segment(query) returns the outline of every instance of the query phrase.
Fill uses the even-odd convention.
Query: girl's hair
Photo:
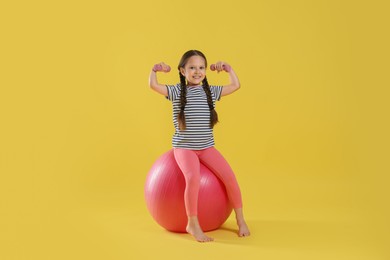
[[[180,73],[180,68],[184,68],[189,58],[193,56],[198,56],[202,57],[205,61],[205,65],[207,68],[207,60],[205,56],[201,51],[195,50],[190,50],[185,53],[182,57],[179,63],[178,68],[179,72],[181,89],[180,102],[180,111],[178,115],[178,121],[180,130],[186,130],[185,114],[184,112],[187,101],[186,97],[187,91],[187,85],[185,76]],[[207,77],[205,77],[202,83],[203,84],[203,88],[206,94],[207,98],[208,105],[210,110],[210,126],[212,129],[218,121],[218,117],[217,113],[214,108],[210,87],[208,83]]]

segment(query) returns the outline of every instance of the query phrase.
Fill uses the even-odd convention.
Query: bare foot
[[[213,238],[206,236],[199,226],[191,224],[188,224],[186,228],[186,231],[190,234],[199,242],[210,242],[214,240]]]
[[[242,208],[234,208],[234,210],[236,214],[236,218],[237,224],[239,228],[238,233],[239,236],[242,237],[250,236],[250,232],[248,227],[244,219],[243,212]]]
[[[237,223],[239,228],[238,235],[241,237],[245,237],[250,236],[250,232],[248,227],[245,221],[238,221]]]

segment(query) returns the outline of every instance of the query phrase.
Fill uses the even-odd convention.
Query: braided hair
[[[207,77],[205,77],[202,83],[203,83],[203,88],[206,94],[207,98],[208,105],[210,110],[210,128],[213,128],[214,126],[218,121],[218,115],[216,111],[215,110],[211,94],[210,87],[208,83]]]
[[[197,50],[190,50],[185,53],[182,57],[180,61],[178,66],[180,81],[181,88],[180,101],[180,110],[178,116],[179,130],[186,130],[186,123],[184,110],[187,102],[186,93],[187,95],[187,85],[185,76],[180,73],[180,68],[184,68],[189,58],[193,56],[198,56],[202,57],[205,61],[205,65],[207,68],[207,60],[204,54]],[[207,97],[207,101],[210,111],[210,128],[213,128],[218,121],[218,116],[215,110],[210,89],[207,78],[205,77],[202,83],[203,84],[203,88],[205,92]]]
[[[186,95],[187,93],[187,89],[185,76],[183,75],[179,72],[181,88],[180,101],[180,110],[178,116],[178,121],[180,130],[185,130],[186,128],[185,116],[184,112],[187,101]]]

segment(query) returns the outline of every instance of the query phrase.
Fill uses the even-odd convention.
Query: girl
[[[174,149],[174,155],[178,165],[185,177],[186,185],[184,197],[186,212],[188,217],[187,232],[200,242],[206,242],[214,240],[205,235],[198,222],[197,211],[198,196],[200,181],[200,161],[209,168],[225,184],[229,199],[233,206],[235,212],[238,228],[239,237],[249,236],[250,233],[243,216],[241,193],[233,171],[221,154],[214,148],[213,127],[219,120],[215,108],[215,101],[238,90],[240,86],[238,77],[226,62],[218,62],[212,68],[219,72],[223,70],[228,71],[230,78],[230,84],[223,86],[209,86],[206,76],[207,60],[202,52],[195,50],[190,50],[183,55],[178,66],[180,83],[176,85],[164,85],[158,83],[156,73],[158,71],[170,72],[170,67],[162,62],[154,66],[149,78],[149,84],[151,88],[173,102],[173,119],[175,130],[172,142]]]

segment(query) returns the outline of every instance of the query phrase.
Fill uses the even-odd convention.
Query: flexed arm
[[[238,77],[230,65],[225,62],[221,62],[221,61],[214,64],[213,63],[210,67],[210,68],[213,72],[215,69],[218,73],[222,71],[227,71],[225,72],[229,73],[230,80],[230,84],[223,86],[221,96],[225,96],[230,94],[234,92],[240,88],[240,83]]]
[[[166,85],[162,84],[159,84],[157,78],[157,72],[161,71],[166,73],[170,71],[170,66],[162,62],[161,63],[154,65],[149,77],[149,85],[152,89],[160,94],[161,94],[165,96],[169,95],[167,90]]]

